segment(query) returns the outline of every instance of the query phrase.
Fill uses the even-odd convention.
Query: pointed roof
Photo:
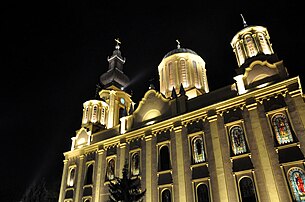
[[[113,85],[119,88],[126,87],[128,84],[130,80],[127,75],[124,74],[123,69],[123,64],[125,63],[126,59],[122,57],[119,44],[122,43],[117,39],[116,38],[117,45],[116,43],[115,49],[113,52],[112,56],[108,57],[107,59],[109,63],[109,66],[108,71],[100,76],[100,81],[106,88],[112,85]]]

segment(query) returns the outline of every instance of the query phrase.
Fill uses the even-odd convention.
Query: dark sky
[[[264,1],[249,1],[241,3],[224,4],[216,1],[200,1],[196,2],[188,1],[165,3],[142,1],[146,5],[116,1],[100,0],[102,1],[59,1],[19,2],[3,5],[1,24],[3,48],[1,76],[1,116],[0,120],[2,141],[1,178],[0,199],[18,200],[30,185],[44,176],[49,186],[60,182],[63,163],[63,152],[68,151],[71,145],[71,138],[81,126],[82,103],[95,97],[95,89],[99,76],[108,69],[107,57],[111,55],[115,45],[114,38],[120,38],[122,55],[127,58],[123,69],[132,81],[129,87],[133,92],[133,99],[137,104],[148,88],[151,80],[159,90],[157,67],[165,54],[176,47],[176,38],[180,41],[182,47],[190,48],[205,60],[210,91],[233,83],[237,64],[230,42],[234,35],[243,28],[240,12],[242,13],[249,25],[259,25],[267,27],[275,53],[282,59],[291,76],[299,75],[304,83],[305,15],[302,6],[292,1],[275,1],[271,3]]]

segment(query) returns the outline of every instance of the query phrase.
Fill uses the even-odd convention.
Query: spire
[[[121,54],[120,47],[121,41],[117,38],[113,40],[116,42],[115,49],[113,52],[112,56],[108,57],[107,59],[109,63],[109,70],[100,76],[100,83],[107,87],[113,85],[121,89],[122,87],[126,87],[130,81],[128,77],[124,74],[123,70],[123,66],[126,60]]]
[[[134,110],[132,102],[130,105],[129,114],[130,116],[132,114]]]
[[[173,99],[177,98],[177,96],[175,88],[173,87],[171,96]]]
[[[242,14],[240,14],[243,22],[244,27],[247,27],[248,26]]]
[[[177,44],[177,47],[179,50],[180,46],[180,42],[177,38],[176,40]]]
[[[100,84],[98,82],[96,85],[95,98],[96,99],[98,100],[99,98],[99,92],[101,88]]]
[[[181,82],[179,93],[181,95],[185,95],[185,90],[182,83]]]
[[[119,50],[120,46],[118,45],[122,43],[119,41],[119,38],[113,40],[117,41],[116,42],[116,44],[115,49]]]

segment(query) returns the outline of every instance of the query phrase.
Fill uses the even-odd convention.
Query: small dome
[[[179,53],[191,53],[195,55],[199,55],[197,53],[190,49],[186,48],[178,48],[176,49],[175,49],[167,53],[163,58],[166,58],[174,54]]]

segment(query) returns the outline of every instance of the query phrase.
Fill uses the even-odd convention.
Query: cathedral
[[[109,200],[108,184],[118,177],[122,177],[122,169],[127,161],[129,177],[138,177],[141,181],[141,189],[145,191],[144,202],[250,202],[254,201],[271,202],[305,201],[305,169],[304,165],[305,143],[305,109],[304,98],[299,77],[290,77],[284,64],[273,50],[268,31],[264,26],[248,26],[244,20],[244,28],[237,32],[230,43],[237,60],[235,82],[214,91],[209,91],[205,61],[195,51],[180,46],[179,41],[177,48],[165,54],[158,67],[159,79],[159,90],[152,84],[138,104],[133,101],[131,95],[124,90],[130,81],[123,68],[125,60],[120,51],[120,44],[118,40],[112,55],[108,57],[109,67],[99,78],[98,97],[83,103],[82,122],[71,142],[71,150],[64,153],[63,170],[59,198],[59,202],[104,202]]]

